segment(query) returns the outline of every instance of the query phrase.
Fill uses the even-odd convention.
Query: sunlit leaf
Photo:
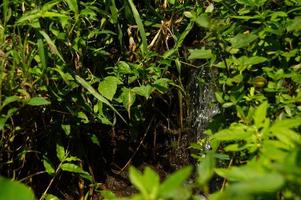
[[[147,189],[146,187],[145,189],[145,186],[143,176],[138,170],[133,167],[130,167],[129,172],[129,177],[132,184],[136,186],[136,187],[143,195],[143,196],[147,197],[148,196]]]
[[[70,10],[71,10],[75,13],[78,13],[78,7],[77,0],[64,0],[66,1],[68,5]]]
[[[263,123],[266,118],[267,109],[269,105],[267,104],[269,103],[265,102],[263,103],[257,108],[256,108],[253,119],[254,119],[254,124],[257,128],[261,127]]]
[[[44,158],[46,159],[43,159],[43,164],[45,169],[47,173],[51,175],[55,173],[55,170],[53,166],[48,159]]]
[[[141,85],[143,86],[135,87],[133,88],[132,91],[141,96],[145,97],[147,99],[149,98],[154,89],[151,85]]]
[[[118,84],[119,84],[123,83],[117,78],[113,76],[109,76],[104,79],[104,80],[100,82],[98,89],[99,92],[105,97],[110,100],[112,100],[116,92]]]
[[[202,162],[198,164],[197,169],[198,175],[197,182],[202,186],[206,185],[207,183],[210,179],[214,173],[215,163],[214,153],[210,152],[206,155],[206,156],[204,160]]]
[[[242,48],[247,46],[258,38],[257,37],[256,35],[252,33],[248,33],[244,34],[240,33],[241,34],[238,34],[234,37],[230,39],[229,40],[233,48]]]
[[[61,165],[61,169],[64,171],[75,173],[80,174],[78,175],[90,181],[92,181],[92,178],[90,174],[82,169],[81,167],[75,164],[71,163],[65,163]]]
[[[65,151],[64,147],[59,144],[56,144],[56,151],[57,157],[58,157],[60,161],[64,161],[64,160],[66,157]]]
[[[90,84],[80,77],[76,75],[75,78],[82,86],[86,89],[96,98],[100,101],[102,102],[111,108],[126,124],[126,121],[119,112],[115,109],[111,103],[95,90]]]
[[[39,106],[48,105],[52,103],[50,102],[44,98],[42,97],[34,97],[30,99],[27,103],[28,105],[33,106]]]
[[[168,176],[163,182],[160,186],[159,194],[163,197],[168,197],[173,196],[174,190],[178,190],[176,189],[183,184],[185,180],[189,177],[192,171],[192,168],[190,167],[185,167],[181,169]]]
[[[190,55],[188,58],[189,60],[200,59],[209,59],[213,57],[212,51],[211,50],[201,49],[189,49]]]
[[[33,193],[30,188],[18,182],[13,181],[0,177],[0,199],[7,200],[35,200],[34,194]]]

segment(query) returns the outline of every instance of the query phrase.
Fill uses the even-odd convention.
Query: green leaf
[[[132,184],[135,185],[136,188],[141,192],[143,196],[147,199],[148,195],[147,190],[147,188],[145,188],[144,180],[142,175],[138,170],[133,167],[130,167],[129,172],[129,177]]]
[[[190,56],[188,58],[189,60],[200,59],[209,59],[213,57],[212,51],[211,50],[201,49],[189,49]]]
[[[41,35],[45,38],[46,41],[49,46],[49,47],[53,54],[57,55],[61,60],[65,63],[65,62],[62,56],[59,52],[55,44],[51,39],[46,32],[42,31],[39,31]]]
[[[10,97],[6,97],[3,102],[1,106],[0,107],[0,111],[6,106],[12,103],[20,100],[21,99],[17,96],[8,96]]]
[[[276,132],[284,128],[284,129],[288,129],[297,127],[301,125],[301,118],[296,118],[292,119],[278,120],[272,125],[272,126],[270,130],[273,132]]]
[[[185,167],[175,172],[167,177],[160,186],[159,191],[159,195],[162,197],[167,198],[174,195],[172,194],[176,192],[174,191],[183,184],[185,180],[189,177],[192,171],[192,167],[190,166],[186,167]]]
[[[267,109],[269,105],[267,102],[262,103],[258,108],[256,108],[253,119],[254,119],[254,125],[258,128],[262,127],[263,123],[266,118]]]
[[[118,100],[122,102],[124,107],[126,108],[130,116],[130,110],[132,105],[134,104],[136,97],[135,93],[131,90],[133,89],[125,88],[126,87],[122,88],[122,92],[120,96],[119,95]]]
[[[28,105],[33,106],[39,106],[48,105],[52,103],[50,102],[44,98],[42,97],[34,97],[30,99],[27,103]]]
[[[134,18],[138,27],[138,31],[139,30],[142,42],[142,50],[141,48],[142,54],[146,54],[147,50],[147,40],[145,31],[144,26],[141,19],[138,11],[135,6],[135,5],[132,0],[128,0],[130,6],[132,10]]]
[[[56,144],[56,152],[57,156],[62,163],[65,159],[66,157],[66,156],[64,147],[59,144]]]
[[[90,174],[82,169],[81,168],[81,167],[72,163],[65,163],[61,165],[61,169],[64,171],[75,173],[79,174],[82,177],[90,181],[92,181],[92,178]]]
[[[214,153],[213,152],[209,152],[206,156],[204,160],[200,163],[199,163],[197,167],[198,177],[197,181],[201,186],[205,186],[211,178],[212,177],[214,173],[215,163]]]
[[[215,97],[217,101],[221,104],[223,104],[225,102],[222,95],[224,94],[221,92],[215,92]]]
[[[44,159],[43,160],[43,164],[45,169],[48,174],[53,175],[55,172],[55,168],[54,170],[53,166],[47,158],[46,158]]]
[[[75,13],[77,14],[78,12],[78,5],[77,0],[64,0],[66,1],[68,5],[70,10],[71,10]]]
[[[3,200],[35,200],[34,194],[33,194],[32,190],[23,184],[20,183],[15,181],[12,181],[2,177],[0,177],[0,199]]]
[[[174,3],[175,5],[175,0],[168,0],[169,3],[173,5]]]
[[[43,71],[45,71],[47,67],[46,60],[46,55],[44,45],[42,39],[38,39],[37,44],[39,52],[39,56],[41,64]]]
[[[52,194],[46,194],[45,199],[46,200],[60,200],[58,197]]]
[[[298,16],[293,19],[289,20],[288,19],[287,26],[287,31],[290,32],[296,31],[296,32],[301,30],[301,25],[300,27],[301,21],[301,16]]]
[[[168,90],[169,86],[170,83],[171,85],[172,81],[170,79],[164,78],[159,78],[161,79],[157,79],[154,83],[154,85],[159,91],[164,92],[166,92]]]
[[[253,133],[249,131],[247,131],[247,126],[245,126],[241,124],[232,124],[230,128],[226,129],[224,129],[218,132],[212,136],[210,138],[214,140],[223,141],[241,140],[249,140],[247,139],[253,135]]]
[[[242,193],[240,194],[251,193],[249,194],[276,192],[282,187],[284,183],[284,179],[281,175],[277,173],[269,172],[269,173],[262,176],[251,179],[246,180],[248,181],[236,183],[231,185],[227,190],[232,192],[235,193]]]
[[[151,85],[141,85],[143,86],[135,87],[133,88],[132,91],[137,94],[146,98],[147,99],[149,98],[154,89]]]
[[[248,33],[244,34],[240,33],[238,34],[234,37],[230,39],[229,40],[233,48],[239,48],[237,49],[241,48],[246,47],[251,43],[257,39],[257,36],[255,34],[251,33]]]
[[[111,191],[101,190],[103,191],[100,191],[102,197],[107,200],[117,200],[121,199],[119,198]]]
[[[208,16],[205,15],[201,15],[194,19],[194,21],[197,22],[195,23],[201,27],[206,28],[210,27],[209,26],[209,20]]]
[[[86,89],[96,98],[100,101],[102,102],[111,108],[126,124],[126,121],[119,112],[115,109],[111,103],[100,94],[87,82],[83,79],[77,75],[76,74],[75,78],[78,82],[79,83]]]
[[[61,126],[66,136],[69,136],[71,132],[71,126],[69,125],[62,124]]]
[[[112,100],[116,92],[118,84],[119,84],[123,83],[117,78],[113,76],[107,76],[109,77],[105,77],[103,81],[99,83],[98,91],[105,97],[110,100]]]
[[[153,170],[150,167],[146,167],[144,171],[143,177],[144,181],[144,186],[148,191],[148,193],[151,199],[155,199],[157,198],[160,182],[160,178],[158,174]]]

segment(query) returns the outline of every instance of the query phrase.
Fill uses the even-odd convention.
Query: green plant
[[[30,188],[29,188],[23,184],[20,183],[16,181],[12,181],[2,177],[0,179],[0,186],[1,184],[0,191],[0,199],[15,200],[15,199],[24,200],[34,200],[35,198],[33,193]]]

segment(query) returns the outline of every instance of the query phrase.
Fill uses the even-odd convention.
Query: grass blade
[[[143,55],[145,55],[147,51],[147,40],[145,30],[141,19],[139,13],[136,8],[132,0],[128,0],[129,3],[132,10],[133,15],[139,30],[142,41],[142,46],[141,50]]]
[[[41,35],[44,37],[50,48],[52,52],[52,53],[56,54],[65,64],[65,62],[62,56],[59,52],[55,44],[51,39],[46,32],[42,31],[40,31]]]

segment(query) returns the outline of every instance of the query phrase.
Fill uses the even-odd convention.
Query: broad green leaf
[[[31,22],[41,17],[41,11],[40,13],[38,9],[33,9],[35,10],[32,10],[28,12],[27,12],[20,17],[16,22],[16,25],[21,25],[26,22]]]
[[[110,100],[112,100],[116,92],[118,84],[119,84],[123,83],[117,78],[113,76],[107,76],[109,77],[105,77],[103,81],[101,81],[99,85],[98,90],[103,96]]]
[[[217,168],[214,170],[218,175],[223,177],[227,179],[229,181],[247,181],[251,179],[254,179],[263,175],[264,173],[263,171],[258,169],[258,167],[253,167],[255,168],[246,165],[246,166],[237,167],[221,168]]]
[[[43,164],[45,169],[48,174],[53,175],[55,172],[55,168],[54,170],[53,166],[47,158],[46,158],[44,159],[43,160]]]
[[[77,0],[64,0],[67,2],[69,9],[73,11],[73,12],[77,14],[78,12],[78,5]]]
[[[86,124],[90,122],[88,117],[87,116],[84,112],[78,112],[77,115],[77,117],[81,119],[81,123],[82,121],[85,125]]]
[[[189,177],[192,171],[192,167],[188,166],[189,167],[185,167],[175,172],[167,177],[160,186],[159,192],[159,196],[169,198],[167,197],[173,196],[174,191],[183,184],[185,180]]]
[[[301,21],[301,16],[298,16],[293,19],[289,20],[288,19],[287,26],[287,31],[290,32],[296,31],[296,32],[301,30],[301,25],[300,27]]]
[[[239,34],[238,34],[234,37],[230,39],[229,40],[233,48],[239,48],[237,49],[241,48],[246,47],[251,43],[257,39],[257,36],[255,34],[251,33],[241,33]]]
[[[69,136],[71,132],[71,126],[68,124],[64,125],[66,124],[62,124],[61,126],[66,136]]]
[[[194,21],[197,22],[195,23],[201,27],[206,28],[210,27],[209,26],[209,20],[208,16],[205,15],[201,15],[194,19]]]
[[[214,140],[223,141],[240,140],[247,140],[254,134],[250,131],[247,131],[247,127],[241,124],[233,124],[230,128],[222,130],[218,132],[212,136],[210,138]]]
[[[120,100],[122,104],[123,102],[123,105],[127,110],[130,116],[130,110],[132,105],[134,104],[136,97],[135,93],[131,90],[133,89],[125,88],[126,87],[122,88],[122,92],[120,96],[118,98],[119,102]]]
[[[33,106],[39,106],[48,105],[52,103],[50,102],[44,98],[42,97],[34,97],[30,99],[27,103],[28,105]]]
[[[135,87],[133,88],[132,91],[137,94],[146,98],[147,99],[149,98],[154,89],[151,85],[141,85],[143,86]]]
[[[65,63],[65,62],[62,56],[59,52],[55,44],[51,39],[46,32],[42,31],[39,31],[41,35],[45,38],[46,41],[49,46],[49,47],[53,54],[57,55],[61,60]]]
[[[246,66],[247,67],[262,63],[268,60],[267,59],[267,58],[259,56],[247,57],[248,56],[243,56],[239,58],[234,60],[234,63],[238,65]]]
[[[287,130],[293,128],[297,127],[301,125],[301,118],[293,118],[293,119],[277,120],[275,122],[272,126],[270,130],[272,131],[270,132],[276,132],[284,128],[285,129]]]
[[[59,144],[56,144],[56,152],[57,156],[61,162],[65,160],[66,156],[64,147]]]
[[[75,173],[76,173],[80,176],[90,181],[92,181],[92,178],[90,174],[82,169],[81,167],[75,164],[71,163],[65,163],[61,165],[61,169],[64,171]]]
[[[249,179],[246,181],[233,184],[228,188],[226,189],[234,193],[242,193],[240,194],[249,193],[251,194],[262,193],[277,192],[282,187],[284,183],[284,179],[281,175],[277,173],[270,172],[262,176],[254,178],[255,179]]]
[[[175,1],[177,0],[168,0],[169,3],[173,5],[174,3],[175,5]]]
[[[155,199],[157,198],[160,182],[160,178],[158,174],[153,170],[149,167],[146,167],[144,171],[143,178],[145,187],[148,191],[148,193],[151,199]]]
[[[213,57],[212,51],[211,50],[201,49],[189,49],[190,56],[188,58],[189,60],[200,59],[209,59]]]
[[[170,83],[171,85],[172,81],[170,79],[164,78],[159,78],[161,79],[157,79],[154,83],[154,85],[159,91],[164,92],[166,92],[168,90],[169,86]]]
[[[121,199],[117,197],[112,191],[103,190],[101,191],[100,192],[102,197],[106,199],[107,200],[117,200]]]
[[[0,177],[0,199],[3,200],[35,200],[34,194],[31,189],[26,186],[25,185],[15,181],[12,181],[2,177]]]
[[[213,152],[209,152],[206,156],[204,160],[200,163],[198,164],[197,169],[198,175],[197,182],[202,186],[206,185],[209,180],[210,180],[214,173],[215,163],[214,153]]]
[[[146,199],[148,197],[147,188],[145,188],[145,186],[143,176],[138,170],[133,167],[130,167],[129,172],[129,178],[132,184],[135,185],[135,186],[142,194]]]
[[[52,194],[46,194],[45,199],[46,200],[60,200],[58,197]]]
[[[260,105],[260,106],[256,108],[253,119],[254,119],[254,125],[258,128],[262,127],[263,124],[265,119],[266,119],[266,115],[269,104],[266,102],[265,102]]]
[[[42,7],[41,10],[45,12],[46,11],[50,10],[51,9],[63,0],[50,0],[52,1],[45,2]]]
[[[119,112],[115,109],[111,103],[100,94],[87,82],[83,79],[77,75],[76,74],[75,78],[78,82],[79,83],[86,89],[96,98],[100,101],[102,102],[111,108],[126,124],[126,121]]]
[[[221,104],[223,104],[225,102],[222,95],[224,94],[221,92],[215,92],[215,97],[217,101]]]
[[[207,7],[205,11],[207,13],[212,13],[214,9],[214,7],[213,3],[210,3]]]

